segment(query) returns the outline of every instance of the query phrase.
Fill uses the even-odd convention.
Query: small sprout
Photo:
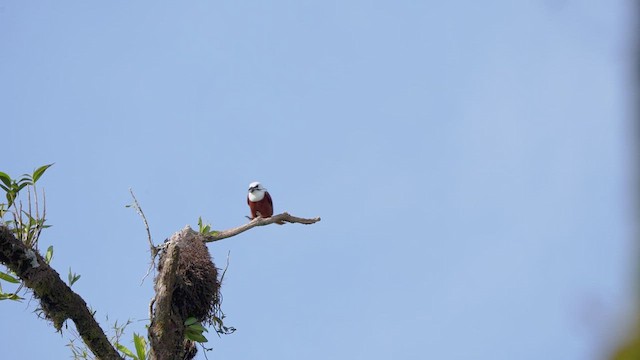
[[[206,236],[214,236],[218,234],[218,231],[212,230],[211,229],[211,225],[209,224],[204,224],[201,217],[199,217],[198,220],[199,233]]]
[[[49,246],[47,249],[45,256],[45,262],[48,264],[50,264],[51,261],[53,256],[53,246]]]
[[[69,285],[70,287],[76,282],[80,279],[81,275],[74,273],[72,273],[71,268],[69,268],[68,279]]]
[[[146,359],[146,350],[147,346],[146,339],[142,336],[136,333],[134,333],[134,344],[135,346],[138,359],[142,360]]]
[[[116,342],[115,347],[122,353],[127,357],[131,358],[135,360],[145,360],[147,357],[147,344],[146,339],[142,336],[134,332],[134,343],[136,351],[135,355],[130,349],[125,346],[121,344]]]
[[[123,345],[118,343],[116,343],[116,348],[121,352],[127,356],[137,360],[138,359],[136,355],[129,349]]]

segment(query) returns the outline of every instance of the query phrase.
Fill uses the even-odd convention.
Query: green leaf
[[[11,183],[12,181],[11,177],[7,174],[3,172],[0,172],[0,181],[2,181],[7,187],[11,187]],[[2,188],[6,190],[4,191],[7,191],[5,187]]]
[[[40,167],[34,171],[32,176],[33,182],[33,183],[37,182],[39,178],[43,175],[46,170],[53,165],[53,163],[51,164],[45,165]]]
[[[17,185],[22,185],[23,187],[27,185],[32,185],[33,183],[33,181],[30,175],[26,174],[23,174],[23,177],[16,182],[14,182],[14,185],[19,184]]]
[[[28,183],[24,182],[26,183],[21,183],[17,188],[15,192],[16,192],[16,194],[25,187],[32,184]]]
[[[190,317],[186,319],[184,323],[185,326],[189,326],[196,323],[197,321],[198,320],[194,317]]]
[[[19,301],[24,300],[23,298],[14,293],[0,293],[0,300],[8,300]]]
[[[199,342],[207,342],[208,340],[201,334],[204,332],[208,332],[208,330],[194,317],[190,317],[185,320],[185,337],[188,339]]]
[[[21,281],[12,276],[6,273],[2,272],[0,272],[0,279],[4,280],[8,282],[17,284]]]
[[[71,268],[69,268],[68,279],[70,288],[75,282],[77,282],[80,278],[82,276],[75,273],[72,273]]]
[[[198,342],[203,343],[208,342],[207,338],[200,333],[195,333],[187,331],[186,333],[185,331],[185,336],[189,339]]]
[[[2,188],[5,192],[9,192],[10,191],[8,187],[2,184],[0,184],[0,188]]]
[[[134,342],[137,354],[137,358],[142,360],[146,359],[146,339],[142,336],[141,336],[136,333],[134,333]]]
[[[190,330],[196,331],[201,333],[204,332],[208,332],[208,330],[199,323],[196,323],[189,326],[188,327],[188,331],[192,331]]]
[[[53,246],[49,246],[47,249],[45,256],[45,262],[48,264],[50,264],[53,254]]]
[[[116,348],[127,356],[128,356],[134,359],[139,360],[133,353],[133,352],[123,345],[118,343],[116,343]]]
[[[15,195],[12,191],[8,191],[7,193],[6,191],[6,196],[8,203],[8,207],[10,207],[12,206],[15,199]]]

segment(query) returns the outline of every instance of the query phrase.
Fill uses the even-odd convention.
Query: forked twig
[[[140,215],[143,221],[147,234],[150,248],[151,256],[151,261],[148,269],[141,281],[141,285],[148,276],[154,267],[155,262],[155,258],[158,254],[159,250],[153,243],[149,227],[148,222],[144,213],[140,206],[138,201],[131,187],[129,190],[134,202],[131,206],[133,207],[136,212]]]

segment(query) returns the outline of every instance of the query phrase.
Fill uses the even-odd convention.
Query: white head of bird
[[[255,202],[262,200],[264,197],[266,190],[259,182],[252,182],[249,186],[248,192],[249,192],[248,196],[250,201]]]

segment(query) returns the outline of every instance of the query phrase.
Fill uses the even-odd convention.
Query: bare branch
[[[248,223],[238,227],[205,235],[206,242],[212,242],[217,241],[237,235],[250,229],[257,226],[263,226],[275,223],[286,222],[290,223],[313,224],[321,220],[321,217],[311,218],[309,219],[296,217],[285,212],[268,218],[256,217]]]
[[[129,191],[135,203],[131,205],[135,210],[141,217],[145,226],[146,231],[148,236],[148,240],[150,248],[151,257],[151,261],[148,269],[141,281],[141,286],[144,282],[144,281],[148,276],[154,267],[155,263],[155,259],[159,251],[158,247],[154,246],[150,232],[148,222],[144,213],[140,206],[138,201],[134,194],[133,190],[130,187]]]
[[[132,189],[130,188],[129,190],[132,197],[134,201],[134,204],[132,205],[137,213],[141,216],[145,226],[146,231],[148,236],[148,240],[152,255],[154,258],[158,251],[156,247],[154,246],[150,232],[148,222],[137,200]]]

